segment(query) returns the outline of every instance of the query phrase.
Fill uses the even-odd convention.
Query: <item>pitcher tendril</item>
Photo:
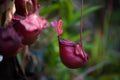
[[[82,1],[81,6],[81,10],[80,23],[80,43],[82,47],[82,32],[83,22],[82,17],[83,19],[83,8],[84,4],[83,0]]]

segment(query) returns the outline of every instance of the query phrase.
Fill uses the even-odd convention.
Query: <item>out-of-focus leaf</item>
[[[72,36],[72,39],[70,40],[75,41],[79,41],[80,39],[80,34],[79,34]],[[91,33],[91,31],[87,30],[89,31],[82,32],[82,38],[86,38],[85,37],[90,35]],[[69,35],[68,34],[68,36],[69,36]],[[70,34],[70,36],[71,36],[71,35]]]
[[[101,80],[120,80],[120,75],[116,74],[107,74],[102,76],[98,79]]]
[[[22,67],[22,50],[21,52],[17,54],[17,59],[20,66]]]
[[[73,15],[73,10],[74,12],[71,0],[67,1],[66,2],[67,8],[68,12],[67,10],[68,15],[65,16],[68,16],[68,21],[72,19]]]
[[[85,5],[83,12],[83,17],[84,17],[93,12],[103,7],[98,5],[96,6],[89,6]],[[78,19],[79,21],[81,14],[80,10],[79,10],[77,11],[76,11],[71,21],[70,22],[71,24],[75,24],[75,21],[76,23]]]
[[[58,4],[54,4],[47,7],[44,7],[44,10],[43,8],[41,12],[40,10],[40,15],[43,16],[50,14],[50,13],[56,11],[54,10],[58,10],[59,6]]]

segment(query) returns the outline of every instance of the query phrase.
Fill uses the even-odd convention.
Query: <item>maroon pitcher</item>
[[[77,43],[73,42],[69,40],[66,40],[62,38],[61,37],[63,31],[62,28],[62,20],[58,20],[56,24],[56,30],[58,34],[59,45],[60,55],[61,60],[65,66],[66,66],[73,69],[76,68],[78,68],[84,66],[88,61],[88,56],[86,52],[84,50],[82,44],[82,18],[81,18],[80,25],[80,41]],[[82,17],[82,8],[81,10],[81,17]],[[83,4],[83,0],[82,3]],[[83,5],[82,6],[83,9]]]

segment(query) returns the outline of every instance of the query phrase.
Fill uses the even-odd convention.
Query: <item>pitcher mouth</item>
[[[69,40],[64,39],[59,36],[58,37],[59,42],[62,46],[63,45],[71,47],[73,47],[78,43],[73,42]]]

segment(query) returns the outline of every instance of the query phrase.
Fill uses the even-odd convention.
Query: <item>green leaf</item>
[[[20,66],[21,68],[22,66],[22,50],[21,52],[17,54],[17,59]]]
[[[47,15],[55,11],[56,10],[58,10],[59,6],[58,4],[54,4],[49,6],[48,6],[41,10],[40,15],[43,16]]]
[[[85,5],[83,12],[83,17],[87,16],[89,14],[101,8],[103,6],[91,6]],[[72,18],[70,23],[72,23],[70,25],[75,23],[76,22],[80,19],[81,13],[79,9],[78,11],[76,11],[73,18]]]

